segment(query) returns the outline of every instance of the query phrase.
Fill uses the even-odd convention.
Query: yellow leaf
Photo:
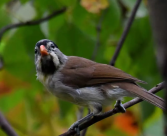
[[[89,12],[94,13],[98,13],[102,10],[107,8],[109,5],[108,0],[81,0],[81,5]]]

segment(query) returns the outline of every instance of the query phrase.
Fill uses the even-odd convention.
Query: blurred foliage
[[[91,59],[94,48],[96,44],[97,31],[96,28],[102,18],[100,37],[100,41],[101,45],[98,50],[95,61],[103,63],[109,63],[114,52],[117,44],[120,38],[128,18],[135,3],[135,0],[49,0],[51,1],[45,0],[19,0],[0,0],[0,28],[13,23],[22,22],[29,20],[39,19],[65,6],[67,7],[67,11],[39,25],[31,26],[26,26],[10,30],[3,35],[0,45],[0,54],[3,58],[4,62],[4,66],[0,73],[0,109],[20,136],[45,136],[50,135],[55,136],[64,132],[67,131],[68,127],[76,120],[76,106],[69,103],[59,100],[47,92],[39,81],[36,81],[34,61],[34,46],[37,41],[44,38],[50,39],[56,42],[62,52],[67,55],[75,55]],[[135,19],[122,49],[116,62],[116,66],[126,72],[149,83],[142,87],[149,89],[161,81],[159,72],[156,63],[155,52],[153,46],[154,44],[148,15],[146,7],[146,3],[142,3],[139,8]],[[117,136],[138,136],[142,135],[149,136],[163,135],[162,125],[163,121],[162,116],[162,111],[143,101],[142,104],[138,104],[129,109],[125,114],[118,114],[97,123],[88,129],[87,136],[108,136],[112,135]],[[0,135],[5,136],[4,132],[0,129]],[[107,106],[106,111],[112,108]],[[162,98],[163,94],[158,93]],[[129,99],[125,99],[126,103]]]

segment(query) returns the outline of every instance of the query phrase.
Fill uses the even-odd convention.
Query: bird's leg
[[[80,135],[79,125],[93,117],[94,115],[95,114],[91,113],[89,114],[85,117],[77,121],[71,125],[69,129],[74,129],[77,133],[77,135]]]
[[[87,129],[86,127],[85,130],[84,128],[81,134],[81,136],[85,136]],[[90,109],[88,109],[88,114],[87,115],[91,113]]]
[[[123,114],[124,112],[125,114],[126,110],[121,102],[121,100],[117,100],[115,105],[114,106],[118,108]]]

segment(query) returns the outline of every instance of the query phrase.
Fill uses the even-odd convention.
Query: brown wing
[[[70,57],[69,57],[67,62],[63,69],[61,71],[63,75],[61,80],[62,80],[63,83],[67,85],[75,88],[79,88],[83,87],[92,86],[100,84],[109,83],[120,81],[140,82],[143,83],[145,83],[144,82],[138,79],[131,76],[132,75],[127,74],[121,70],[109,65],[97,63],[93,61],[84,58],[72,56]]]

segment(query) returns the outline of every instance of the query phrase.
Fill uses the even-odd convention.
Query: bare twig
[[[137,0],[135,5],[133,9],[129,19],[125,28],[121,37],[119,41],[115,52],[110,62],[110,65],[114,66],[115,64],[115,62],[117,58],[122,47],[126,37],[129,31],[133,21],[135,17],[135,15],[139,6],[141,2],[141,0]]]
[[[101,120],[111,116],[115,114],[120,112],[119,109],[115,108],[114,109],[104,113],[104,114],[99,115],[94,117],[90,120],[82,124],[79,128],[81,130],[82,130]],[[124,104],[124,106],[126,109],[142,101],[143,101],[143,100],[139,98],[136,98]],[[163,89],[164,87],[165,86],[163,82],[157,85],[151,89],[150,88],[149,92],[154,93],[155,93]],[[61,136],[73,136],[76,132],[74,130],[70,130],[60,135]]]
[[[97,31],[96,39],[96,43],[94,47],[93,53],[91,59],[91,60],[95,60],[98,50],[100,46],[100,36],[102,24],[102,22],[106,13],[108,9],[105,9],[100,17],[99,21],[96,27],[96,33]]]
[[[1,55],[0,56],[0,70],[3,69],[4,65],[3,59]]]
[[[18,136],[11,126],[10,125],[0,111],[0,126],[3,131],[9,136]]]
[[[36,25],[48,20],[60,14],[65,12],[66,10],[65,6],[64,8],[63,8],[59,10],[54,11],[54,12],[47,16],[43,18],[36,20],[23,22],[14,24],[11,24],[4,27],[0,30],[0,41],[1,41],[3,34],[8,30],[19,27],[23,26],[27,26]]]
[[[128,11],[128,7],[124,4],[123,0],[118,0],[118,3],[121,10],[121,15],[124,20],[126,17],[126,15]]]

